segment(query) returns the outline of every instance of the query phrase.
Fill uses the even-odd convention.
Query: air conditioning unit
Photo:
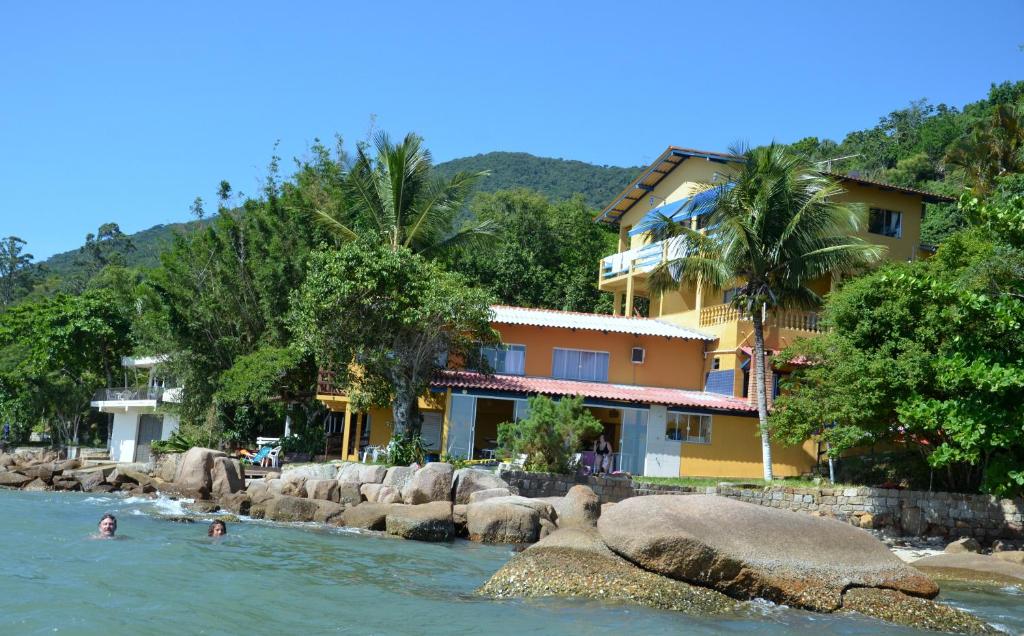
[[[631,362],[634,364],[640,364],[644,363],[645,357],[645,349],[642,347],[633,347],[631,355]]]

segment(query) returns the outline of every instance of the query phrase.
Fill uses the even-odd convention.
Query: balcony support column
[[[346,401],[345,405],[344,418],[343,435],[342,439],[341,460],[348,460],[348,448],[350,436],[351,416],[351,402]]]
[[[625,317],[633,317],[634,293],[634,267],[631,262],[629,270],[627,281],[625,304]]]
[[[613,316],[622,316],[622,308],[623,294],[617,291],[613,293]]]

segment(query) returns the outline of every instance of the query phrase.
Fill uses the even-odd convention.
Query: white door
[[[449,416],[446,454],[451,458],[472,459],[472,454],[474,438],[476,402],[476,397],[472,396],[452,394],[451,409]]]
[[[633,475],[644,475],[644,470],[647,441],[647,410],[623,409],[623,417],[621,447],[620,469]]]

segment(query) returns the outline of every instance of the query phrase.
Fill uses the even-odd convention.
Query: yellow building
[[[494,374],[449,370],[434,379],[432,391],[419,402],[424,414],[423,438],[435,454],[464,458],[489,458],[495,453],[498,424],[526,417],[530,395],[579,396],[603,425],[615,452],[616,467],[629,473],[659,476],[761,477],[762,471],[756,409],[748,394],[752,326],[727,305],[727,291],[689,288],[652,298],[647,288],[647,275],[668,254],[666,245],[651,242],[645,232],[633,230],[656,213],[671,216],[692,208],[687,201],[701,185],[723,181],[739,160],[735,156],[670,147],[600,213],[598,220],[619,227],[619,252],[601,260],[598,287],[615,295],[615,312],[613,316],[498,306],[492,307],[492,325],[500,334],[503,346],[481,350]],[[949,200],[929,193],[843,176],[847,199],[868,205],[871,221],[862,238],[886,246],[889,259],[914,259],[920,251],[919,237],[925,203]],[[384,446],[392,436],[390,408],[355,414],[346,396],[333,389],[330,373],[322,373],[317,397],[337,414],[335,426],[342,438],[342,457],[354,458],[366,447]],[[768,348],[781,349],[795,338],[813,336],[818,330],[817,317],[811,312],[782,312],[765,328]],[[798,447],[773,446],[773,466],[777,477],[807,474],[820,457],[816,441],[810,440]],[[647,298],[649,317],[636,316],[637,298]],[[818,281],[817,291],[827,293],[831,280]],[[699,214],[690,221],[699,228]]]

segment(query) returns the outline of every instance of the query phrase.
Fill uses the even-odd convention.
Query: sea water
[[[257,521],[230,523],[227,538],[209,539],[205,523],[182,524],[159,518],[181,512],[178,502],[73,493],[31,493],[0,490],[0,634],[361,634],[548,634],[593,636],[597,634],[836,634],[919,633],[860,617],[812,614],[762,602],[747,603],[726,617],[703,617],[593,601],[562,599],[493,601],[473,593],[513,555],[511,549],[459,541],[449,544],[429,544],[313,525],[289,526]],[[1014,588],[946,584],[941,600],[971,611],[1014,634],[1024,631],[1024,597]],[[108,511],[118,516],[118,541],[89,539],[102,515]]]

